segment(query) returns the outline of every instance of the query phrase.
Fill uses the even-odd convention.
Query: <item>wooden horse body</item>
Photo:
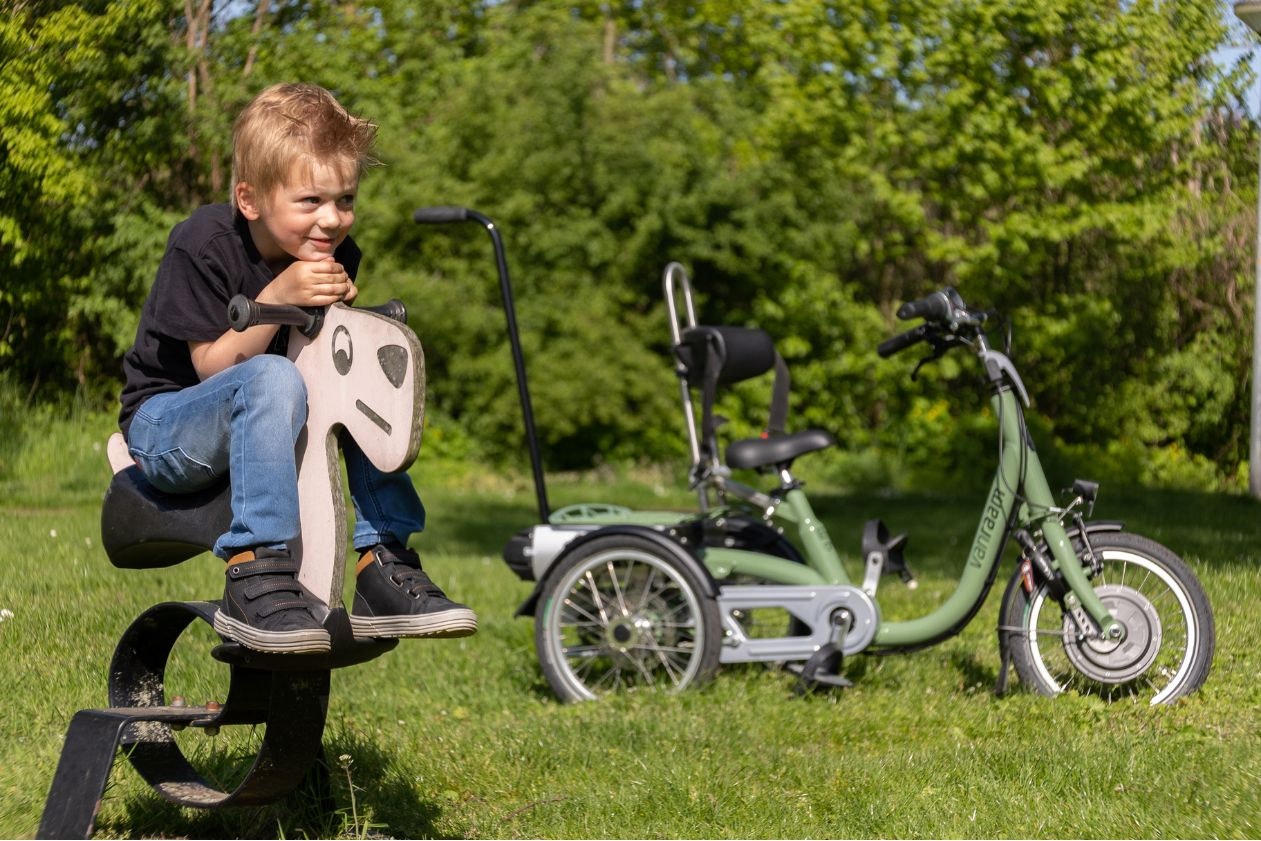
[[[388,472],[406,469],[415,459],[420,446],[425,384],[422,346],[413,332],[396,320],[336,303],[326,311],[322,329],[312,340],[294,331],[290,338],[289,356],[303,375],[308,391],[308,417],[297,446],[301,536],[289,548],[300,564],[300,582],[329,608],[340,605],[346,555],[346,510],[340,475],[337,436],[343,427],[376,468]]]

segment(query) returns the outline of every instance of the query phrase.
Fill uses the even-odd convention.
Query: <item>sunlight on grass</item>
[[[314,796],[299,794],[273,806],[206,813],[177,809],[156,797],[121,758],[115,764],[97,828],[112,837],[936,837],[1257,837],[1261,830],[1261,646],[1261,509],[1249,499],[1177,492],[1103,491],[1096,517],[1121,519],[1182,552],[1202,578],[1215,608],[1219,641],[1213,672],[1202,692],[1164,709],[1071,696],[1048,701],[1019,690],[1001,700],[990,693],[999,667],[995,633],[997,594],[960,636],[914,656],[849,659],[853,690],[796,698],[791,674],[760,666],[723,668],[710,686],[676,695],[640,694],[579,706],[555,702],[539,672],[530,620],[512,617],[532,586],[515,578],[498,556],[506,537],[535,521],[533,491],[527,478],[462,467],[424,463],[413,468],[429,508],[430,528],[414,542],[436,582],[479,611],[480,633],[464,640],[406,641],[385,657],[334,673],[325,740],[336,810],[320,815]],[[0,837],[30,837],[37,826],[67,724],[76,709],[105,705],[106,666],[118,636],[137,614],[161,600],[219,598],[223,567],[207,555],[168,570],[132,571],[112,569],[99,547],[99,500],[107,475],[92,447],[102,431],[90,425],[59,448],[30,452],[5,476],[0,511],[0,649],[5,653],[5,702],[0,717]],[[923,583],[914,593],[891,581],[881,587],[887,615],[916,615],[948,591],[974,527],[980,500],[917,493],[866,497],[834,493],[817,481],[810,494],[842,552],[856,564],[862,521],[875,515],[911,535],[907,558]],[[686,509],[694,499],[669,471],[557,477],[551,490],[557,503],[585,499]],[[224,696],[227,670],[205,657],[214,635],[201,626],[180,639],[168,677],[168,689],[197,703]],[[210,737],[189,728],[180,744],[212,773],[229,775],[253,755],[261,730],[237,726]]]

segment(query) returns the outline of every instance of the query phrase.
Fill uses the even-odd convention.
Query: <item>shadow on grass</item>
[[[983,663],[980,656],[976,653],[956,650],[950,654],[950,665],[959,672],[962,685],[966,687],[993,688],[997,681],[997,670]]]
[[[537,511],[524,499],[505,500],[471,495],[465,497],[444,494],[442,498],[432,502],[426,496],[426,505],[429,511],[423,545],[447,553],[499,556],[504,546],[513,534],[538,522]]]
[[[128,795],[121,805],[122,813],[97,822],[96,835],[103,837],[133,838],[154,837],[221,838],[284,838],[445,837],[434,826],[442,811],[434,798],[423,800],[398,770],[394,758],[369,740],[344,737],[325,741],[327,780],[322,784],[314,768],[296,790],[272,804],[200,810],[181,807],[164,800],[151,789]],[[120,774],[126,762],[120,757],[115,764],[113,776]]]

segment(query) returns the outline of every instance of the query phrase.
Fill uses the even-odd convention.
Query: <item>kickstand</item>
[[[1012,660],[1009,638],[1010,632],[1000,626],[997,630],[1000,656],[1000,667],[994,687],[994,693],[996,697],[1004,697],[1008,691],[1009,681],[1009,670]]]

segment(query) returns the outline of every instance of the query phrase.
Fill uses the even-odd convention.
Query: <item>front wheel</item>
[[[1022,682],[1042,695],[1053,696],[1069,690],[1095,695],[1110,701],[1127,697],[1148,699],[1151,704],[1166,703],[1200,688],[1208,676],[1215,644],[1214,620],[1205,591],[1188,565],[1169,549],[1147,538],[1122,532],[1090,535],[1090,543],[1103,568],[1093,580],[1096,594],[1126,629],[1126,638],[1119,642],[1079,637],[1077,624],[1050,593],[1044,581],[1028,592],[1014,581],[1003,606],[1001,625],[1009,643],[1012,661]]]
[[[627,535],[608,535],[576,548],[549,575],[536,616],[535,641],[543,673],[557,696],[566,701],[590,700],[606,694],[641,689],[681,690],[708,680],[717,669],[721,643],[720,619],[716,601],[708,595],[696,571],[648,539]]]

